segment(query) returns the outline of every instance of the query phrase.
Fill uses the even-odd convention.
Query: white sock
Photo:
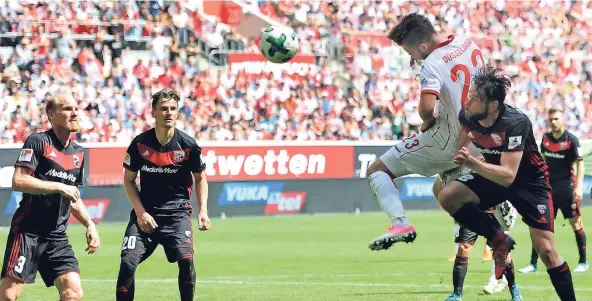
[[[497,281],[496,277],[495,276],[495,263],[492,259],[492,266],[491,275],[489,280],[490,282],[493,281]]]
[[[374,193],[376,199],[383,210],[391,220],[393,225],[409,225],[400,199],[400,194],[389,175],[384,172],[378,171],[371,174],[368,178],[369,183],[371,188]]]

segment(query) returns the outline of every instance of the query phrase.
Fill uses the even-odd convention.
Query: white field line
[[[368,287],[390,287],[395,288],[399,287],[418,288],[426,287],[435,288],[450,288],[452,283],[428,284],[398,283],[372,283],[350,282],[322,282],[314,281],[310,282],[306,281],[270,281],[262,280],[258,281],[253,279],[291,278],[324,277],[363,277],[386,276],[408,276],[411,274],[359,274],[357,275],[351,274],[319,275],[307,274],[302,274],[298,275],[282,275],[243,277],[245,278],[235,277],[222,277],[207,279],[197,279],[195,283],[203,284],[226,285],[286,285],[309,286],[345,286]],[[177,278],[161,278],[159,279],[136,279],[136,283],[177,283]],[[521,286],[519,282],[520,290],[533,291],[555,291],[551,285],[545,286],[536,286],[530,285]],[[115,283],[117,279],[87,279],[83,278],[81,282]],[[464,288],[475,289],[481,289],[483,285],[465,285]],[[592,291],[592,287],[576,287],[576,291]],[[440,275],[436,273],[430,273],[434,275]],[[546,277],[546,275],[541,275],[541,277]]]

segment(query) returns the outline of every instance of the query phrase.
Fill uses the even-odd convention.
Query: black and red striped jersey
[[[206,168],[201,156],[201,149],[193,138],[176,128],[173,137],[166,145],[161,145],[156,136],[156,132],[154,128],[137,135],[129,146],[123,163],[123,167],[133,172],[139,172],[140,182],[140,199],[146,211],[153,216],[174,216],[186,214],[192,210],[191,200],[193,181],[192,173],[200,173]]]
[[[464,109],[460,110],[459,120],[462,127],[468,134],[469,138],[485,159],[487,163],[501,165],[501,156],[503,152],[508,152],[523,151],[522,157],[514,183],[527,183],[537,178],[544,176],[548,176],[548,168],[538,149],[536,141],[533,134],[532,125],[527,115],[514,107],[505,103],[497,120],[491,127],[486,128],[476,121],[467,121]]]
[[[574,164],[576,161],[583,160],[581,152],[578,138],[567,131],[563,131],[565,132],[556,140],[551,132],[545,133],[541,142],[541,151],[549,168],[550,178],[551,182],[555,183],[559,182],[574,183]]]
[[[27,137],[14,167],[25,167],[33,171],[33,176],[41,180],[58,182],[70,185],[81,186],[83,182],[84,168],[84,151],[81,146],[72,141],[65,148],[51,129],[45,132],[33,134]],[[31,194],[23,193],[23,197],[12,219],[12,225],[13,231],[25,232],[52,239],[67,239],[66,234],[67,224],[70,214],[70,200],[58,193],[46,194]]]

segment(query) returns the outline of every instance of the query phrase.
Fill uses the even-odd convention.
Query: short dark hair
[[[510,79],[500,70],[489,65],[483,70],[481,70],[476,73],[473,78],[473,84],[479,95],[487,101],[496,101],[503,103],[511,85]]]
[[[167,99],[172,99],[174,100],[178,103],[180,101],[180,97],[177,91],[173,89],[167,88],[165,88],[155,93],[152,97],[152,108],[155,109],[160,100]]]
[[[389,33],[388,38],[400,46],[404,44],[417,45],[430,39],[431,36],[436,33],[434,28],[429,19],[417,13],[413,13],[405,16]]]

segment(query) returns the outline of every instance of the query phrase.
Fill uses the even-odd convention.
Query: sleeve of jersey
[[[188,161],[190,171],[194,173],[200,173],[204,170],[206,166],[201,154],[201,149],[197,144],[191,148],[189,156],[189,163]]]
[[[503,152],[508,152],[523,151],[525,147],[525,143],[528,136],[531,131],[532,126],[530,122],[526,117],[515,124],[506,134],[506,142],[504,147]]]
[[[137,172],[139,169],[139,156],[137,142],[135,139],[130,143],[126,152],[125,157],[123,161],[123,167],[133,172]]]
[[[578,138],[572,135],[571,138],[573,147],[572,148],[573,156],[577,162],[578,161],[583,160],[583,151],[580,145],[579,140]]]
[[[84,168],[85,161],[84,157],[81,163],[81,167],[79,176],[76,181],[75,184],[77,187],[81,187],[83,185],[84,179],[84,174],[85,166]]]
[[[33,134],[28,137],[24,143],[18,158],[15,164],[15,167],[25,167],[29,168],[33,171],[35,171],[40,159],[43,158],[45,149],[45,144],[43,139],[41,135],[37,134]]]
[[[434,70],[432,66],[426,63],[422,68],[420,72],[421,93],[427,93],[435,95],[439,100],[440,96],[441,86],[442,85],[441,81]]]

